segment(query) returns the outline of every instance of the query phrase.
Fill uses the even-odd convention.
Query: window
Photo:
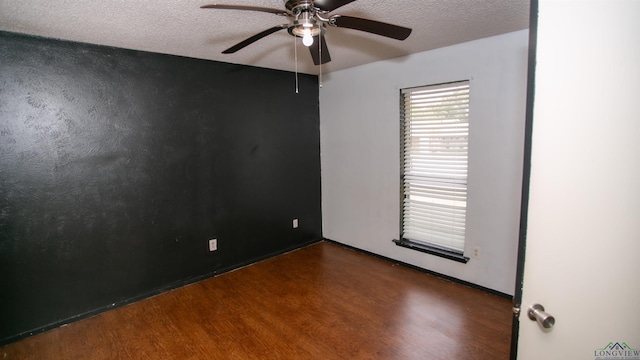
[[[463,262],[469,261],[464,256],[467,192],[467,180],[469,117],[469,81],[456,82],[402,90],[400,108],[402,127],[402,238],[394,241],[399,245],[417,249]]]

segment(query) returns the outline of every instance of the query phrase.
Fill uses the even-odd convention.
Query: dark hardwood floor
[[[0,350],[0,359],[422,359],[508,359],[511,327],[511,304],[509,300],[457,284],[330,243],[323,242],[172,291],[4,346]]]

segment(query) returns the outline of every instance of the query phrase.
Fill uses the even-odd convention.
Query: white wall
[[[320,96],[321,156],[322,174],[323,233],[326,238],[508,294],[513,294],[514,290],[519,221],[525,110],[528,31],[524,30],[386,61],[326,74]],[[455,81],[471,79],[469,181],[466,255],[474,248],[479,248],[479,258],[473,258],[465,264],[397,246],[391,241],[400,237],[400,139],[399,92],[401,88]]]

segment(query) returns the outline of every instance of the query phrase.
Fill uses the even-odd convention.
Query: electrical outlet
[[[298,228],[299,224],[297,217],[296,219],[293,219],[293,223],[292,224],[293,228]]]
[[[478,247],[474,247],[476,248],[473,248],[472,252],[472,256],[473,258],[478,259],[480,258],[480,249]]]
[[[209,251],[212,252],[217,250],[217,239],[210,239],[209,242]]]

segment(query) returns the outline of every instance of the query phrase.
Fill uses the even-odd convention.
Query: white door
[[[522,308],[519,327],[517,359],[587,359],[640,359],[640,0],[539,0],[530,184]],[[525,309],[536,302],[542,304],[555,319],[555,327],[546,332],[535,322],[528,319]]]

